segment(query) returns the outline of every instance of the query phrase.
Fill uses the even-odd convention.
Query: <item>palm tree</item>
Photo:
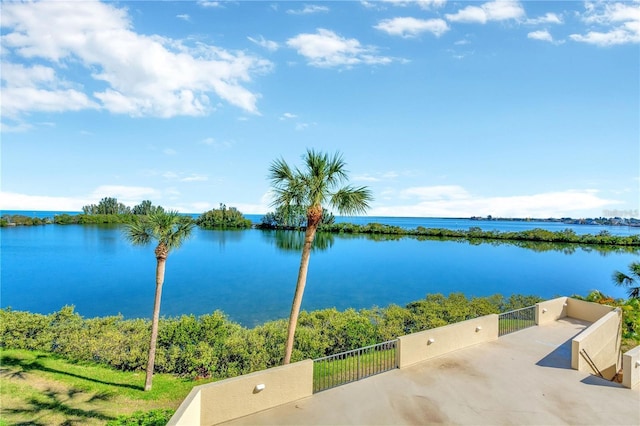
[[[270,178],[274,195],[272,206],[289,208],[294,207],[303,207],[306,211],[306,229],[296,287],[290,315],[284,361],[284,365],[290,362],[293,349],[294,336],[306,281],[311,250],[315,235],[322,218],[323,209],[322,205],[326,203],[337,210],[341,214],[349,215],[366,212],[372,199],[370,191],[365,187],[340,186],[348,179],[345,163],[338,152],[332,156],[308,149],[303,158],[306,167],[303,171],[297,168],[292,169],[283,159],[275,160],[270,167]]]
[[[175,211],[157,211],[149,215],[136,218],[132,224],[126,225],[126,237],[133,245],[145,245],[152,241],[156,241],[155,255],[157,260],[156,273],[156,284],[150,343],[144,391],[151,390],[155,359],[162,289],[164,278],[166,261],[170,251],[179,247],[184,241],[190,237],[194,224],[190,218],[181,216]]]
[[[627,287],[627,291],[629,298],[640,299],[640,262],[632,262],[629,266],[630,275],[624,273],[619,271],[615,271],[613,275],[613,280],[616,285],[620,286]]]

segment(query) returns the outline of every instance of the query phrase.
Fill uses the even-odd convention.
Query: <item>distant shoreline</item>
[[[422,219],[453,220],[492,221],[519,222],[536,222],[559,223],[574,225],[590,225],[623,226],[640,227],[640,218],[605,217],[591,218],[577,218],[565,217],[561,218],[507,217],[480,216],[462,217],[400,216],[376,216],[362,215],[357,217],[361,219],[369,218],[374,219],[379,218],[383,219],[388,218]],[[64,214],[71,215],[82,215],[82,211],[29,210],[0,210],[0,217],[7,215],[15,215],[31,217],[37,217],[42,219]],[[267,213],[263,214],[244,214],[244,216],[253,219],[261,217]],[[196,217],[202,213],[182,213],[180,214]],[[336,216],[337,219],[344,219],[349,218],[348,216]]]

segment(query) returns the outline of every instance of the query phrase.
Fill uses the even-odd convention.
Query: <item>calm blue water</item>
[[[444,241],[420,241],[410,238],[388,241],[378,241],[356,236],[331,236],[325,243],[326,248],[312,254],[303,308],[308,310],[335,307],[339,309],[405,304],[431,293],[462,292],[470,296],[522,293],[551,297],[558,295],[585,294],[595,288],[615,297],[624,297],[624,291],[610,283],[613,270],[625,270],[630,263],[639,259],[638,253],[602,253],[592,249],[577,248],[571,254],[561,250],[538,251],[506,244],[499,245]],[[73,304],[81,315],[88,317],[122,314],[126,317],[151,317],[156,263],[152,247],[132,247],[123,236],[121,228],[112,226],[48,225],[44,226],[0,228],[1,247],[0,260],[0,306],[43,313],[53,312],[68,304]],[[233,320],[248,326],[288,316],[300,259],[299,249],[283,249],[287,244],[273,232],[255,230],[237,231],[209,231],[196,229],[193,237],[168,257],[161,314],[168,316],[211,313],[219,308]],[[474,226],[494,223],[473,221]]]

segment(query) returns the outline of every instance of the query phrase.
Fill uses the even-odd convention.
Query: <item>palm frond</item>
[[[275,207],[284,206],[298,206],[307,209],[313,206],[322,206],[328,202],[342,214],[358,214],[366,212],[372,199],[370,191],[364,187],[355,188],[350,186],[339,188],[342,183],[348,180],[348,175],[345,161],[340,153],[336,153],[331,156],[308,148],[303,157],[304,169],[292,168],[282,159],[275,160],[271,165],[269,171],[269,176],[272,185],[273,199],[271,206]]]
[[[342,188],[332,195],[331,199],[331,203],[338,211],[341,214],[349,215],[354,214],[364,214],[369,208],[369,202],[372,201],[372,196],[370,190],[365,187],[356,187],[348,186]]]
[[[125,234],[127,238],[132,244],[139,245],[145,245],[153,241],[164,244],[169,250],[180,247],[185,240],[189,238],[195,225],[190,218],[182,216],[176,211],[159,211],[137,219],[131,224],[127,225],[125,229]]]
[[[287,163],[284,159],[280,158],[273,161],[269,169],[269,178],[273,185],[281,185],[287,182],[295,179],[295,173]]]
[[[612,279],[616,286],[627,287],[627,293],[629,298],[636,299],[640,299],[640,285],[634,285],[636,284],[640,284],[640,262],[632,262],[629,266],[630,276],[624,273],[619,271],[615,271],[612,276]]]
[[[125,238],[131,243],[135,245],[144,245],[148,244],[151,240],[151,234],[149,229],[145,221],[136,218],[132,223],[125,225],[124,230]]]
[[[327,174],[329,185],[333,187],[339,185],[347,180],[348,176],[348,172],[346,169],[346,164],[343,158],[341,153],[336,152],[332,158],[329,161],[327,165]]]
[[[612,278],[614,282],[617,286],[627,286],[634,282],[633,278],[620,271],[615,271]]]

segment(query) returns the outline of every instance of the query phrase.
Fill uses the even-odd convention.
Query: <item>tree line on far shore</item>
[[[483,230],[479,227],[472,227],[467,230],[439,228],[426,228],[421,226],[411,229],[377,223],[370,223],[363,225],[348,223],[336,223],[334,215],[323,208],[321,221],[317,232],[344,235],[364,235],[374,237],[398,238],[409,236],[421,239],[443,240],[447,239],[466,240],[471,242],[490,241],[511,241],[633,247],[640,247],[640,234],[625,235],[614,235],[605,230],[595,234],[578,234],[572,229],[553,231],[537,228],[520,231],[507,231]],[[51,224],[67,225],[72,224],[130,224],[137,217],[164,211],[163,207],[154,205],[147,200],[132,208],[128,208],[114,198],[106,197],[97,205],[84,206],[82,215],[60,214],[50,218],[42,218],[19,215],[3,215],[0,221],[0,226],[17,225],[31,226]],[[253,227],[264,230],[286,230],[305,231],[306,216],[303,210],[278,208],[262,217],[260,223],[254,224],[235,208],[220,204],[219,208],[210,210],[193,219],[196,225],[204,229],[248,229]],[[105,213],[117,210],[125,213]]]
[[[165,212],[163,206],[156,206],[149,200],[145,200],[132,208],[123,204],[113,197],[103,197],[99,203],[83,206],[81,214],[72,214],[64,213],[45,218],[33,217],[17,214],[13,215],[5,214],[0,219],[0,226],[29,226],[53,224],[65,225],[80,224],[132,224],[137,218]],[[212,209],[203,213],[197,218],[193,219],[196,225],[206,229],[244,229],[252,227],[252,222],[234,207],[228,207],[221,203],[218,209]]]
[[[473,244],[490,241],[501,242],[568,244],[567,248],[577,245],[583,245],[617,247],[626,247],[630,250],[636,250],[640,245],[640,234],[626,235],[613,235],[607,231],[602,231],[596,234],[578,234],[570,228],[559,231],[553,231],[537,228],[521,231],[485,231],[477,227],[472,227],[467,230],[438,228],[426,228],[421,226],[411,229],[377,223],[370,223],[363,225],[348,223],[337,223],[323,220],[318,229],[318,233],[342,235],[364,235],[374,239],[396,239],[406,237],[434,240],[465,240]],[[209,210],[194,220],[196,225],[204,229],[248,229],[252,227],[264,230],[293,231],[304,231],[304,226],[291,224],[292,222],[282,221],[280,225],[273,212],[266,214],[261,223],[255,225],[234,207],[222,206],[218,209]],[[67,225],[127,224],[132,222],[135,215],[131,214],[121,215],[104,214],[76,215],[62,214],[49,218],[41,218],[16,215],[4,215],[0,221],[0,226],[6,226],[10,223],[17,225],[33,226],[50,224]],[[330,213],[324,212],[327,218],[333,217]],[[535,249],[536,245],[526,247]]]

